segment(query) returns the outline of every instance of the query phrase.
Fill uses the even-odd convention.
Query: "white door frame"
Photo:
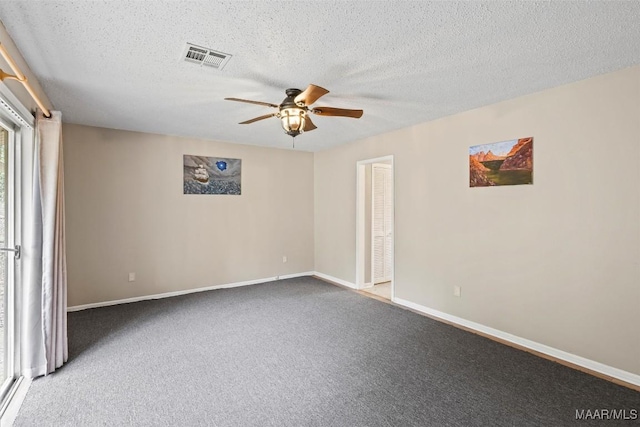
[[[365,254],[368,250],[365,246],[365,195],[366,191],[365,184],[365,169],[366,165],[375,163],[390,162],[392,171],[393,197],[392,222],[393,224],[391,264],[391,300],[395,301],[395,195],[395,176],[394,155],[379,157],[365,160],[357,161],[356,166],[356,284],[356,289],[362,289],[365,285]]]

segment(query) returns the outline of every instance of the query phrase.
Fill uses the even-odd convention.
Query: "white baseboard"
[[[318,277],[341,285],[352,289],[357,289],[356,285],[353,283],[322,273],[316,271],[312,274]]]
[[[417,304],[394,296],[393,302],[397,304],[425,314],[481,333],[551,357],[634,385],[640,386],[640,375],[622,370],[533,341],[520,337],[474,322]],[[305,272],[253,280],[178,291],[143,296],[68,307],[68,312],[140,301],[158,299],[212,290],[245,286],[268,282],[277,280],[307,276],[316,276],[352,289],[357,289],[356,284],[316,271]]]
[[[512,343],[518,346],[526,348],[592,371],[638,386],[640,386],[640,375],[629,372],[616,368],[536,342],[507,333],[484,325],[442,312],[397,297],[392,301],[397,304],[445,321]]]
[[[231,288],[251,285],[286,279],[314,275],[313,271],[284,275],[246,281],[191,289],[142,296],[116,300],[72,306],[67,308],[67,312],[78,311],[88,309],[141,301],[148,300],[152,300],[166,298],[194,293],[227,288]]]

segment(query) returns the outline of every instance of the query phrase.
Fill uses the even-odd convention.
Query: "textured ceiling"
[[[318,150],[604,73],[640,63],[640,1],[477,2],[339,1],[13,1],[0,1],[0,18],[57,109],[61,110],[65,121],[96,126],[286,148],[291,148],[291,138],[285,135],[275,117],[244,126],[236,123],[273,111],[266,107],[223,101],[224,97],[246,98],[280,104],[288,87],[305,88],[310,82],[332,91],[315,104],[365,110],[362,119],[313,116],[318,129],[296,138],[296,149]],[[180,61],[187,41],[234,55],[222,72]]]

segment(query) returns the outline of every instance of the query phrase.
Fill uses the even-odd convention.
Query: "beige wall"
[[[272,149],[202,140],[114,130],[69,124],[64,124],[65,175],[68,272],[69,276],[68,305],[72,306],[244,281],[313,270],[313,153]],[[183,195],[183,154],[242,159],[242,195]],[[128,272],[136,272],[136,282],[128,282]],[[286,264],[281,261],[284,254],[289,258]]]
[[[355,283],[355,217],[356,161],[394,154],[395,180],[395,261],[396,297],[472,321],[640,375],[640,169],[640,67],[635,67],[338,147],[315,154],[315,271]],[[529,136],[534,136],[534,185],[490,188],[468,188],[468,146]],[[462,298],[453,297],[453,286],[462,286]]]

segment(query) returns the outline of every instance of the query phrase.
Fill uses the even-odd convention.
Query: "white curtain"
[[[24,375],[31,378],[50,373],[67,361],[68,356],[67,333],[67,280],[65,246],[65,225],[61,112],[51,111],[52,118],[46,119],[39,110],[36,115],[36,134],[32,188],[32,217],[27,225],[28,231],[24,254],[25,269],[23,303],[22,371]]]

